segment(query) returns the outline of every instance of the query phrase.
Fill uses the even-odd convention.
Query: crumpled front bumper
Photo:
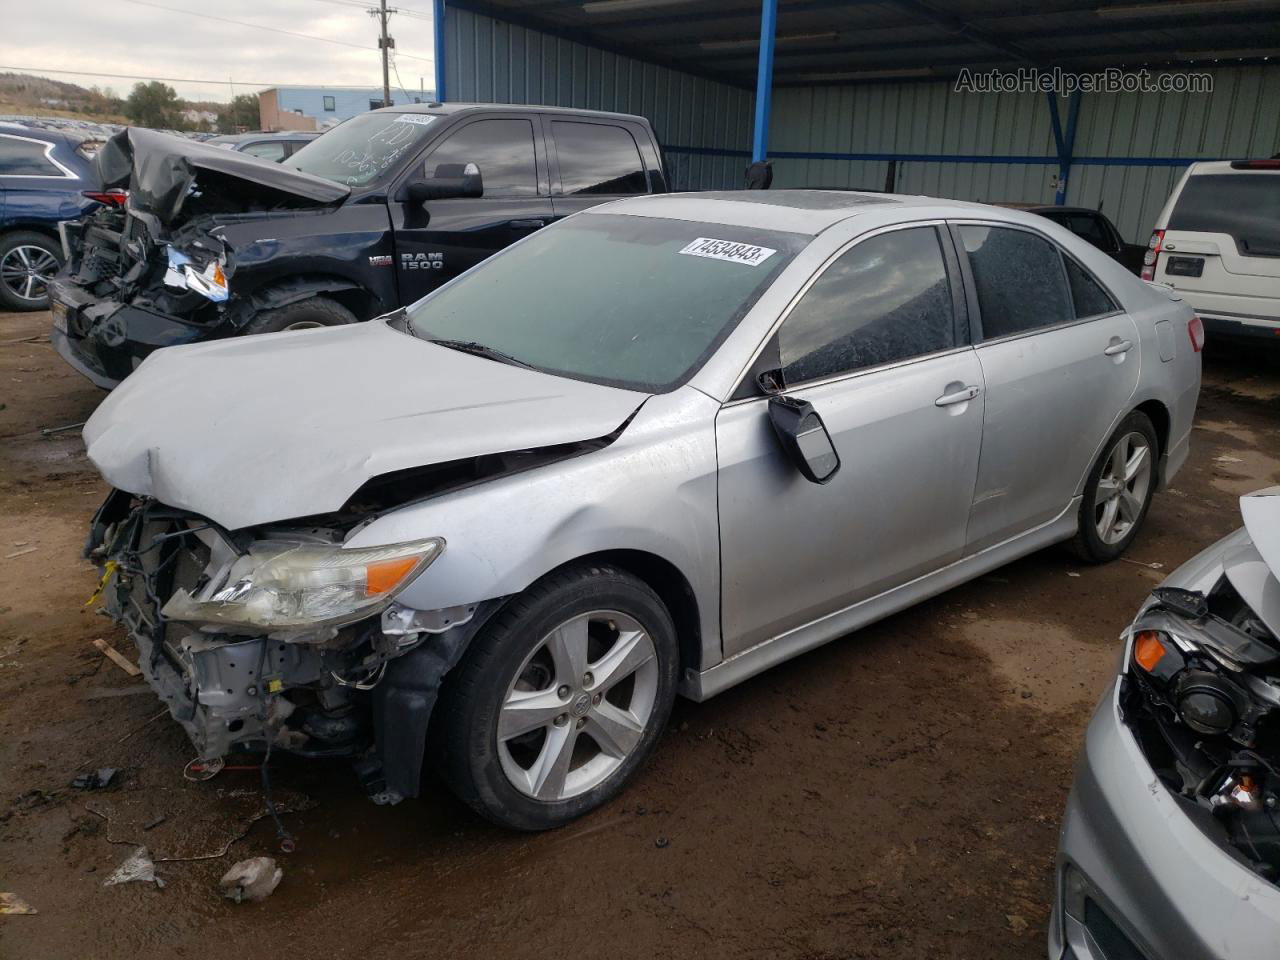
[[[1202,812],[1183,803],[1160,782],[1120,715],[1119,679],[1108,690],[1092,718],[1063,823],[1058,862],[1058,883],[1048,937],[1050,960],[1126,960],[1131,957],[1149,960],[1275,960],[1280,942],[1280,891],[1234,858],[1190,818]],[[1067,909],[1064,885],[1068,870],[1075,870],[1084,887],[1087,910]],[[1115,947],[1117,931],[1135,952]],[[1206,829],[1216,826],[1210,817]]]
[[[75,369],[101,389],[112,390],[156,349],[212,339],[219,335],[220,328],[188,322],[167,314],[113,301],[101,300],[59,277],[49,286],[54,323],[50,338],[55,350]]]

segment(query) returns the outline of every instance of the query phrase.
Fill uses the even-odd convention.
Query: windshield
[[[284,161],[283,165],[349,186],[366,186],[392,170],[403,157],[415,151],[425,142],[436,116],[418,113],[370,112],[347,120],[304,146]]]
[[[475,342],[535,368],[580,379],[660,393],[679,385],[700,366],[782,269],[811,238],[793,234],[715,224],[610,214],[583,214],[571,218],[512,247],[409,308],[408,317],[415,333],[424,338]]]

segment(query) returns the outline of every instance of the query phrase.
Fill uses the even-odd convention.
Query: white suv
[[[1171,195],[1157,221],[1144,262],[1142,278],[1173,286],[1204,320],[1205,328],[1226,335],[1263,335],[1280,339],[1280,159],[1202,162],[1191,165]]]

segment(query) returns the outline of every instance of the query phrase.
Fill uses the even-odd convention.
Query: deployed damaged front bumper
[[[1179,800],[1162,784],[1120,717],[1119,680],[1110,688],[1093,716],[1062,826],[1055,901],[1049,931],[1049,958],[1060,960],[1274,960],[1280,940],[1280,890],[1228,855],[1192,819],[1200,810]]]
[[[72,367],[102,389],[112,390],[151,353],[159,348],[203,341],[217,337],[218,329],[205,324],[191,323],[170,315],[110,300],[102,300],[59,277],[49,286],[54,322],[50,338],[55,349]]]

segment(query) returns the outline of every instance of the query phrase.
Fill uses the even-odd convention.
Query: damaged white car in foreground
[[[788,658],[1036,549],[1069,539],[1088,561],[1114,559],[1132,543],[1155,492],[1185,461],[1199,384],[1201,331],[1190,309],[1040,216],[925,198],[782,190],[643,198],[592,208],[521,241],[402,312],[369,324],[168,348],[154,354],[103,403],[84,429],[89,455],[115,490],[96,516],[87,551],[102,567],[104,603],[136,639],[144,672],[206,761],[243,749],[353,757],[369,791],[382,802],[417,794],[428,761],[467,803],[496,822],[520,829],[553,828],[593,808],[618,791],[656,744],[678,691],[701,700]]]

